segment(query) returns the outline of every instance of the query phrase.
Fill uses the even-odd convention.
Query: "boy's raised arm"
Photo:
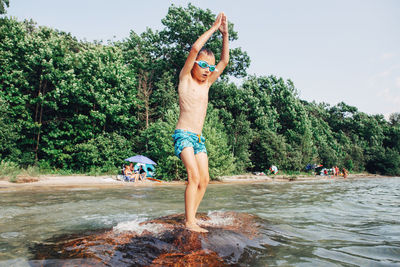
[[[210,77],[210,84],[214,83],[221,74],[228,64],[229,62],[229,39],[228,26],[227,17],[223,14],[222,20],[219,29],[221,33],[223,36],[223,42],[222,47],[221,58],[219,62],[216,67],[217,71],[213,72],[211,76]]]
[[[192,69],[198,54],[201,49],[207,41],[212,35],[221,25],[222,19],[224,15],[223,13],[219,13],[212,27],[201,35],[192,46],[188,56],[186,60],[185,64],[180,73],[180,78],[181,78],[189,74],[190,74],[191,70]]]

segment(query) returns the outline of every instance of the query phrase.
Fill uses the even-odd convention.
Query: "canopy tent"
[[[154,165],[152,164],[148,164],[138,163],[134,166],[134,170],[137,171],[139,170],[141,166],[142,166],[142,167],[146,172],[146,176],[149,177],[154,177],[155,169]]]
[[[154,161],[147,157],[142,155],[135,155],[137,156],[133,156],[126,159],[124,160],[126,161],[134,163],[137,163],[134,168],[135,171],[139,170],[139,169],[141,165],[146,172],[146,176],[149,177],[153,177],[155,172],[155,167],[152,165],[158,165]]]
[[[135,155],[137,156],[133,156],[129,158],[125,159],[125,161],[132,162],[147,164],[157,165],[154,161],[147,157],[142,155]]]

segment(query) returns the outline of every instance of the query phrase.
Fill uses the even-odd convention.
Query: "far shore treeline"
[[[145,154],[157,162],[157,177],[168,180],[186,178],[182,163],[174,156],[172,136],[179,113],[177,87],[179,73],[192,43],[213,23],[215,16],[210,10],[204,10],[190,4],[186,7],[171,6],[162,22],[164,28],[159,31],[148,29],[140,35],[132,31],[128,37],[121,41],[107,43],[79,41],[72,34],[37,25],[31,21],[18,21],[14,18],[3,16],[0,21],[0,168],[12,165],[24,168],[35,166],[43,172],[86,173],[116,173],[123,163],[123,159],[136,154]],[[342,102],[334,106],[323,103],[308,102],[299,98],[295,84],[291,81],[268,74],[264,76],[248,76],[246,71],[250,64],[250,57],[240,48],[230,48],[230,63],[220,80],[211,87],[209,95],[209,106],[204,131],[209,157],[210,173],[213,179],[219,176],[252,171],[267,171],[272,164],[286,171],[304,171],[308,163],[322,164],[328,167],[337,166],[358,172],[362,171],[390,175],[400,175],[400,113],[394,113],[387,122],[382,115],[368,115]],[[221,34],[215,34],[207,44],[219,60],[222,38]],[[229,26],[231,44],[239,38],[232,22]],[[229,77],[241,78],[241,85],[230,82]]]

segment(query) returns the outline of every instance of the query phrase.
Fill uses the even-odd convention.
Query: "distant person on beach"
[[[175,155],[182,160],[187,172],[188,178],[188,183],[185,192],[185,225],[188,230],[199,232],[208,232],[207,230],[200,227],[197,223],[195,216],[201,201],[205,193],[209,181],[208,160],[204,137],[202,131],[207,109],[209,88],[217,79],[222,73],[229,61],[229,42],[227,16],[221,12],[217,17],[212,27],[201,35],[192,46],[185,63],[180,73],[178,91],[179,95],[180,113],[175,132],[173,136],[174,140]],[[221,33],[223,38],[221,59],[219,63],[215,66],[215,58],[213,52],[203,47],[207,41],[218,29]]]
[[[269,170],[271,173],[272,174],[276,175],[278,173],[278,169],[277,166],[273,165],[272,165]]]
[[[126,165],[124,173],[126,177],[127,177],[129,181],[134,180],[136,182],[137,182],[139,175],[138,173],[134,171],[133,163],[130,163],[130,166]]]
[[[133,163],[130,163],[129,167],[131,172],[134,173],[135,173],[135,172],[134,168]]]
[[[144,180],[146,177],[147,173],[143,168],[143,166],[140,166],[138,173],[139,172],[138,176],[139,174],[141,181],[145,181]]]
[[[132,175],[132,172],[129,166],[127,165],[126,164],[124,171],[124,175],[126,178],[126,179],[130,180]]]
[[[127,176],[132,174],[130,167],[127,165],[125,165],[124,170],[124,175]]]
[[[347,178],[348,174],[348,173],[347,169],[343,168],[343,178]]]

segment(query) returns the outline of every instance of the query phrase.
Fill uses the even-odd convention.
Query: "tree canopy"
[[[9,0],[0,0],[0,15],[2,14],[6,14],[6,7],[9,7]]]

